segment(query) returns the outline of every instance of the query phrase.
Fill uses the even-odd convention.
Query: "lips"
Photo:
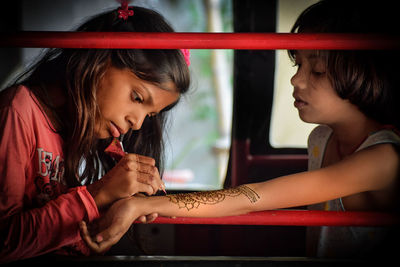
[[[294,106],[299,109],[300,109],[305,106],[309,104],[303,100],[299,97],[297,93],[293,93],[293,96],[295,100],[294,102]]]
[[[121,131],[119,130],[118,125],[117,127],[114,123],[110,122],[110,132],[113,137],[117,138],[121,135]]]

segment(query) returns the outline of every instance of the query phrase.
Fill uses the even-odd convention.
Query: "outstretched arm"
[[[392,190],[400,171],[399,164],[399,156],[391,144],[384,144],[361,151],[337,163],[321,169],[284,176],[263,182],[243,185],[236,188],[214,191],[172,195],[161,197],[149,198],[147,207],[162,216],[211,217],[235,215],[258,211],[303,206],[318,203],[367,191],[379,191]]]

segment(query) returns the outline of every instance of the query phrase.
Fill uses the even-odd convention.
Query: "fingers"
[[[124,159],[125,168],[129,171],[135,172],[137,181],[142,184],[149,185],[152,189],[142,186],[142,190],[137,192],[144,192],[151,195],[155,194],[159,190],[163,190],[165,193],[165,184],[161,179],[157,167],[155,167],[155,160],[152,158],[140,155],[134,154],[128,154]]]
[[[149,184],[148,181],[141,181],[143,182],[138,182],[136,186],[137,190],[136,192],[140,192],[145,193],[148,195],[153,195],[157,193],[160,190],[167,194],[166,192],[164,183],[161,183],[161,185],[155,184],[153,183]],[[134,195],[137,193],[134,193],[130,195]]]
[[[147,223],[152,223],[158,216],[158,214],[157,213],[153,213],[151,214],[146,216]]]
[[[156,193],[158,189],[155,187],[149,184],[143,183],[138,182],[136,188],[137,186],[137,192],[142,192],[147,194],[148,195],[152,195]]]
[[[158,214],[157,213],[153,213],[145,216],[140,216],[137,220],[142,223],[152,223],[158,216]]]
[[[145,156],[134,154],[127,154],[124,158],[120,160],[114,168],[107,173],[102,181],[104,184],[102,190],[104,197],[109,203],[115,200],[131,196],[139,192],[142,192],[151,195],[155,194],[159,190],[165,190],[165,186],[160,177],[158,169],[155,165],[154,159]]]
[[[81,237],[86,243],[89,248],[96,253],[102,253],[108,250],[110,247],[118,242],[122,236],[123,235],[119,232],[111,233],[113,232],[108,229],[106,230],[101,233],[97,234],[95,240],[93,239],[88,230],[88,228],[85,222],[81,221],[79,224]]]
[[[151,166],[155,166],[155,160],[153,158],[141,155],[129,153],[124,157],[134,161],[144,164],[151,165]]]
[[[145,184],[150,185],[153,189],[153,194],[157,192],[159,190],[165,190],[165,185],[163,181],[162,181],[160,177],[159,179],[158,170],[156,175],[145,173],[138,173],[138,176],[137,181],[143,184]]]
[[[89,232],[87,228],[86,222],[82,221],[79,224],[80,232],[81,236],[85,241],[91,241],[91,238]],[[90,242],[86,242],[88,243]]]
[[[141,216],[136,220],[142,223],[146,223],[146,216]]]
[[[137,171],[141,173],[148,174],[156,176],[159,175],[157,167],[150,165],[142,163],[139,163],[137,166]]]
[[[90,249],[94,251],[96,253],[100,253],[106,250],[106,249],[103,244],[100,243],[100,244],[93,240],[92,237],[91,237],[86,224],[84,221],[81,221],[79,225],[80,229],[80,233],[82,238],[86,243]],[[99,238],[100,242],[102,241],[101,238]]]

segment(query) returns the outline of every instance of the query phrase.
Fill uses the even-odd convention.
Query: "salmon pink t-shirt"
[[[32,257],[55,251],[66,254],[89,254],[89,250],[80,237],[78,223],[82,220],[91,221],[100,216],[97,207],[92,197],[85,186],[67,188],[64,178],[64,166],[63,141],[61,137],[54,129],[32,92],[26,86],[20,86],[9,88],[0,93],[0,262],[5,262]]]

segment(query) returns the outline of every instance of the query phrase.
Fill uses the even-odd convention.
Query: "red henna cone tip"
[[[117,138],[114,138],[110,144],[105,150],[105,152],[118,161],[126,154],[123,149],[120,142]]]
[[[165,189],[165,185],[163,184],[161,185],[161,189],[165,194],[166,196],[167,194],[167,193]]]

